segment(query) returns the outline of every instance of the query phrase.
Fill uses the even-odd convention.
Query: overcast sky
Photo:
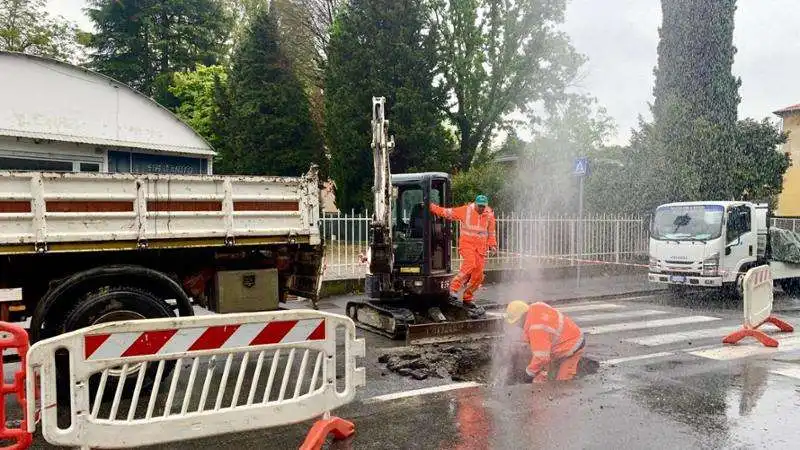
[[[661,19],[660,0],[569,0],[566,21],[564,28],[570,35],[577,50],[588,57],[579,89],[583,92],[595,96],[617,123],[618,133],[615,143],[627,142],[631,128],[636,126],[638,114],[650,118],[648,104],[652,99],[653,71],[657,58],[658,30]],[[772,111],[791,104],[800,103],[800,84],[797,80],[800,65],[800,0],[738,0],[734,43],[738,49],[733,70],[742,80],[739,117],[773,118]],[[51,13],[62,15],[85,29],[92,28],[83,11],[85,0],[47,0]]]

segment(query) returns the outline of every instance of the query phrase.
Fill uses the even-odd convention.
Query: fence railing
[[[500,270],[533,266],[553,267],[574,265],[578,260],[587,260],[617,263],[639,259],[648,255],[648,223],[646,218],[603,215],[589,216],[579,219],[567,216],[548,216],[517,214],[497,214],[497,229],[498,253],[487,259],[487,270]],[[369,224],[372,217],[367,213],[358,213],[330,215],[322,218],[321,232],[326,244],[326,279],[362,278],[365,274]],[[458,225],[453,223],[453,263],[455,271],[461,262],[457,251]],[[582,249],[578,237],[582,230]]]

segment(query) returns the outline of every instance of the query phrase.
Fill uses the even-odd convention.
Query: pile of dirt
[[[392,350],[380,356],[378,362],[386,365],[387,369],[400,375],[422,380],[430,377],[441,378],[449,378],[455,381],[487,381],[491,367],[492,343],[488,341],[465,344],[449,345],[432,345],[400,348]]]
[[[453,345],[438,344],[390,349],[378,358],[378,362],[385,365],[388,370],[403,376],[421,380],[432,378],[450,379],[454,381],[471,381],[489,384],[515,384],[527,382],[525,371],[531,357],[529,351],[502,351],[494,341],[480,341]],[[579,364],[577,377],[580,377],[596,373],[600,367],[597,361],[584,357]]]

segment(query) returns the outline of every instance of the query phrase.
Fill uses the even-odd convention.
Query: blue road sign
[[[577,176],[585,176],[588,174],[589,170],[588,158],[584,157],[576,158],[574,166],[573,174]]]

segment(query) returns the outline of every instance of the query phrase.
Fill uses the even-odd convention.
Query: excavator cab
[[[446,205],[451,203],[450,181],[448,173],[434,173],[396,174],[391,176],[392,190],[392,235],[394,261],[393,270],[394,289],[390,296],[417,296],[446,298],[449,291],[449,283],[451,276],[451,227],[444,219],[437,217],[430,212],[429,204]],[[387,293],[382,293],[369,288],[370,284],[368,279],[367,284],[371,298],[385,298]]]
[[[389,154],[394,147],[394,139],[388,135],[388,122],[385,116],[385,97],[373,97],[372,117],[373,185],[374,209],[369,231],[368,270],[365,281],[365,290],[369,300],[354,300],[347,303],[346,314],[360,327],[396,339],[405,337],[407,344],[435,341],[439,342],[496,333],[502,321],[498,318],[472,319],[469,312],[460,304],[455,305],[448,299],[451,276],[451,226],[443,219],[432,214],[429,208],[431,203],[448,207],[451,203],[450,180],[448,174],[435,172],[391,175]]]

